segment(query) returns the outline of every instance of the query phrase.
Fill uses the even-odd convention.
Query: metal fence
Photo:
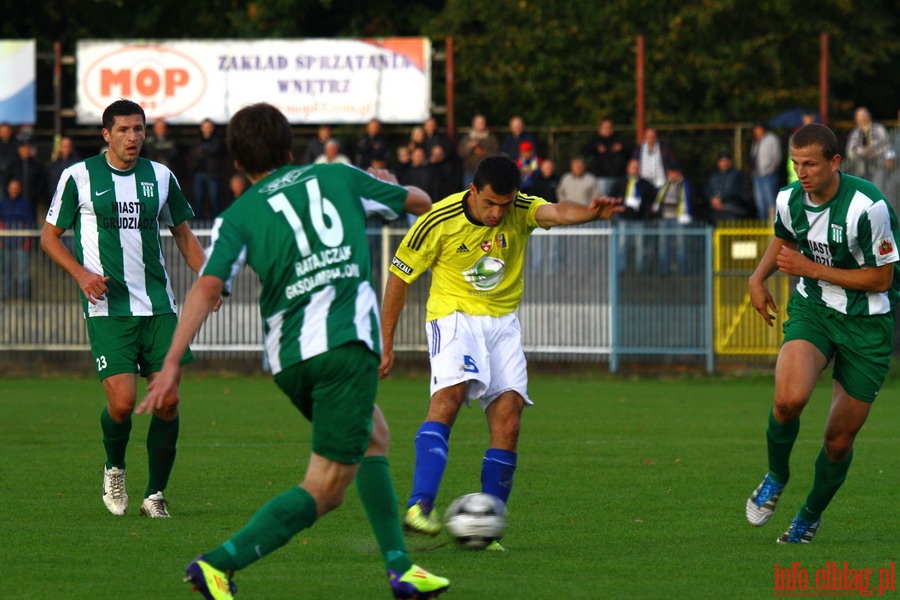
[[[726,364],[770,364],[778,349],[780,328],[769,329],[749,306],[745,282],[764,251],[772,233],[762,223],[755,222],[719,229],[704,226],[669,227],[661,225],[603,224],[535,231],[529,244],[525,267],[526,289],[519,311],[526,353],[531,361],[605,364],[612,373],[626,367],[662,370],[683,367],[710,372]],[[31,293],[27,299],[6,298],[0,305],[0,361],[23,352],[57,353],[59,361],[71,360],[71,351],[85,352],[88,346],[76,283],[37,248],[39,232],[0,231],[0,242],[8,249],[14,240],[30,239],[32,248],[27,254]],[[236,279],[233,292],[216,315],[210,315],[191,347],[199,358],[245,360],[262,365],[262,328],[257,306],[258,282],[254,273],[246,268]],[[430,276],[428,272],[412,286],[396,333],[395,349],[400,358],[425,355],[424,319]],[[377,289],[382,289],[390,258],[406,229],[385,228],[369,230]],[[182,302],[195,277],[179,256],[173,239],[164,231],[163,244],[178,301]],[[785,305],[790,289],[788,278],[776,275],[770,286],[780,307]],[[9,252],[0,249],[0,280],[9,281]],[[196,230],[202,244],[208,243],[209,230]]]

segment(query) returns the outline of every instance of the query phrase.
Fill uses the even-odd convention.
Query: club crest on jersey
[[[830,227],[831,236],[831,240],[833,243],[840,244],[843,242],[843,226],[838,224],[832,223]]]
[[[492,249],[493,244],[492,240],[485,240],[481,242],[480,247],[481,248],[483,252],[488,252]]]
[[[879,255],[884,256],[893,253],[893,247],[892,240],[888,238],[880,240],[879,247]]]
[[[152,182],[141,182],[141,188],[143,197],[148,198],[153,198],[155,195],[155,191],[156,185]]]
[[[506,248],[507,246],[506,238],[504,233],[500,233],[496,235],[495,240],[497,245],[501,248]]]

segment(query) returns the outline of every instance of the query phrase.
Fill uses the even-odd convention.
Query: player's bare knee
[[[153,414],[157,417],[166,421],[170,421],[176,418],[178,414],[178,402],[176,401],[175,403],[164,406],[156,410]]]
[[[448,426],[452,426],[455,421],[463,401],[457,402],[453,399],[433,397],[430,403],[428,413],[426,417],[426,421],[435,421],[440,422]]]
[[[854,436],[843,434],[836,434],[834,435],[826,435],[824,442],[824,447],[826,455],[831,462],[841,462],[849,455],[853,448]]]
[[[786,398],[776,398],[773,411],[776,419],[783,424],[799,418],[806,404],[805,400]]]
[[[132,414],[135,408],[135,398],[127,399],[129,398],[110,398],[107,405],[107,411],[114,421],[121,423],[125,422]]]

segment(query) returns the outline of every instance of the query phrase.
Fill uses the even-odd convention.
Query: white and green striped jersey
[[[82,294],[85,316],[146,316],[175,313],[175,299],[166,269],[159,236],[159,223],[171,227],[193,217],[193,212],[171,171],[164,165],[142,158],[129,171],[119,171],[110,166],[105,155],[101,154],[72,165],[62,173],[45,221],[60,228],[74,230],[75,258],[89,271],[109,277],[107,298],[91,305]]]
[[[900,274],[898,270],[898,223],[896,215],[877,187],[868,181],[841,173],[838,191],[832,199],[821,205],[812,204],[799,182],[793,183],[779,191],[776,203],[775,236],[797,243],[797,248],[808,258],[818,263],[842,269],[855,269],[894,264],[893,286],[886,292],[880,293],[852,290],[830,283],[801,276],[795,292],[814,305],[826,306],[841,313],[854,316],[892,314],[900,293]]]
[[[261,284],[259,301],[265,334],[266,353],[273,373],[350,342],[359,341],[379,355],[381,350],[379,313],[372,278],[371,264],[365,222],[368,215],[378,214],[391,221],[402,213],[407,192],[405,188],[384,182],[355,167],[341,164],[283,166],[256,183],[216,219],[206,262],[200,274],[216,276],[225,282],[225,294],[230,293],[234,276],[247,264],[258,274]]]

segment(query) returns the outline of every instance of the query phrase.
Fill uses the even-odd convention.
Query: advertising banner
[[[378,39],[242,40],[173,40],[132,42],[99,40],[79,41],[76,55],[78,84],[76,118],[80,124],[99,124],[105,106],[122,97],[141,103],[150,122],[162,118],[173,124],[196,124],[207,118],[225,124],[233,113],[248,104],[265,101],[277,106],[293,124],[339,123],[363,123],[374,118],[386,123],[411,123],[425,121],[431,110],[431,47],[428,38],[388,38]]]
[[[36,44],[35,40],[0,40],[0,121],[12,124],[34,124],[36,120]]]

